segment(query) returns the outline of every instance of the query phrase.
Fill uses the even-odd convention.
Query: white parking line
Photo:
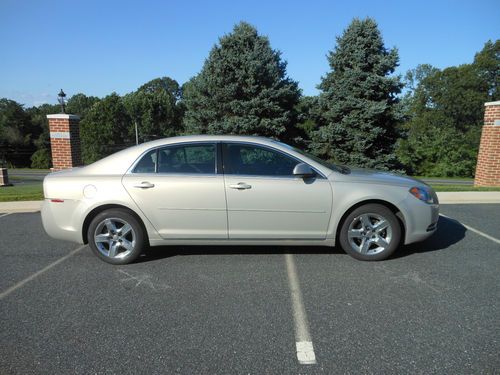
[[[446,218],[457,222],[467,229],[488,239],[499,244],[500,244],[500,239],[498,239],[487,234],[474,228],[467,225],[455,219],[450,217],[443,214],[440,214],[440,216],[442,216]]]
[[[62,257],[40,270],[34,273],[23,280],[10,287],[4,291],[0,293],[0,300],[6,297],[13,292],[44,273],[52,268],[58,264],[69,258],[86,247],[88,245],[83,245],[78,248],[72,251],[66,255]]]
[[[12,213],[6,213],[4,214],[0,214],[0,218],[10,215]]]
[[[295,326],[296,350],[297,358],[300,364],[317,364],[316,359],[306,314],[302,299],[302,295],[299,284],[295,262],[292,254],[285,254],[289,284],[292,302],[293,314]]]

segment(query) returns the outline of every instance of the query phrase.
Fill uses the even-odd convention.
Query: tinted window
[[[251,175],[274,176],[292,176],[294,167],[300,162],[296,160],[283,154],[283,153],[266,148],[252,145],[240,144],[228,144],[225,146],[224,159],[224,173],[229,174]]]
[[[170,146],[160,149],[158,159],[158,173],[174,173],[191,174],[195,173],[206,174],[215,174],[216,149],[214,144],[201,144],[197,145],[193,144],[187,144],[189,145]]]
[[[142,158],[136,165],[133,171],[135,173],[155,173],[156,169],[157,159],[157,150],[155,149],[146,153]]]

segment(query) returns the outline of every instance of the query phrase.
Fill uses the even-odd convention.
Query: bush
[[[47,169],[50,168],[51,164],[51,159],[50,150],[46,149],[47,148],[43,148],[38,150],[31,156],[31,168],[43,169]]]

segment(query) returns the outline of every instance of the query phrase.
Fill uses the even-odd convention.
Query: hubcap
[[[362,254],[371,255],[377,254],[387,249],[391,243],[392,237],[392,228],[388,220],[379,214],[371,213],[367,213],[359,216],[354,219],[349,226],[348,231],[348,240],[352,249]]]
[[[99,252],[103,255],[109,258],[123,258],[129,255],[135,247],[136,241],[136,235],[131,225],[124,220],[119,218],[107,218],[99,223],[96,228],[94,236],[94,241]]]

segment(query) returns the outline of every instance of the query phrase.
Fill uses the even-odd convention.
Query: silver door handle
[[[142,182],[138,185],[134,185],[135,189],[136,188],[146,189],[153,188],[155,185],[146,181]]]
[[[237,184],[230,184],[229,187],[233,189],[243,190],[246,189],[251,189],[252,186],[247,184],[243,182],[241,182]]]

